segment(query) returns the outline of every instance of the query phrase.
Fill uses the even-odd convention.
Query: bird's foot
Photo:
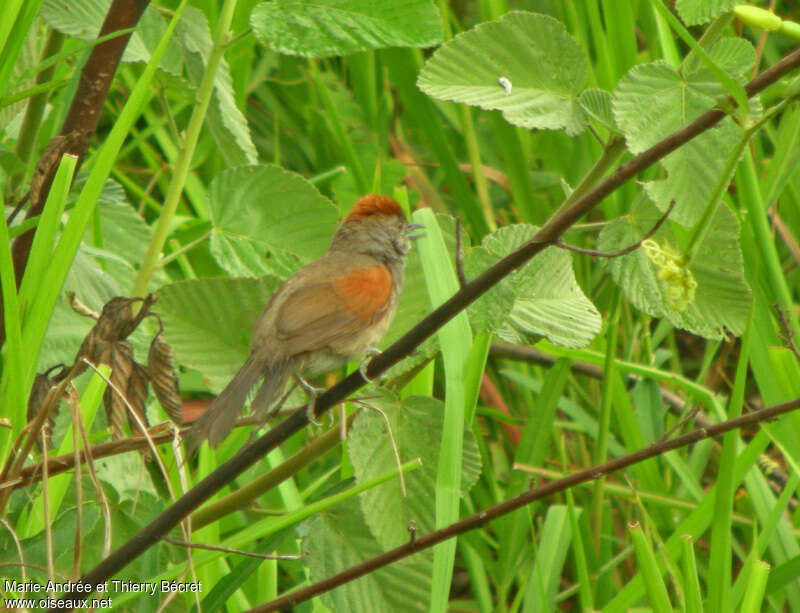
[[[376,357],[382,353],[379,349],[373,347],[369,348],[365,351],[365,358],[361,362],[358,367],[358,371],[361,375],[365,382],[371,382],[374,378],[367,376],[366,370],[369,364],[374,357]]]
[[[306,415],[310,423],[316,426],[323,426],[322,422],[318,421],[314,413],[315,406],[317,397],[327,390],[324,388],[316,387],[312,385],[299,376],[295,376],[298,383],[308,395],[309,399],[306,410]]]

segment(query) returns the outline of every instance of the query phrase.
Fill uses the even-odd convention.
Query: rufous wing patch
[[[377,265],[352,272],[334,282],[334,289],[341,300],[345,309],[359,319],[368,320],[389,301],[392,288],[392,276],[390,271],[384,266]]]

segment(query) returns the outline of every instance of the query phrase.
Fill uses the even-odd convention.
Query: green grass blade
[[[463,434],[467,399],[465,385],[472,344],[472,336],[466,313],[462,312],[438,331],[445,372],[445,413],[436,484],[436,527],[442,527],[457,520],[459,515],[461,488],[461,462],[463,446]],[[413,217],[416,222],[425,225],[425,238],[417,242],[428,291],[434,308],[442,303],[458,290],[458,282],[440,229],[433,210],[423,209],[416,212]],[[444,611],[447,607],[456,549],[456,540],[450,540],[435,547],[431,602],[430,611]]]

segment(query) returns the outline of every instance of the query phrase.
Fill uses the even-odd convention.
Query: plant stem
[[[207,64],[197,95],[197,103],[190,118],[182,148],[177,159],[172,180],[169,186],[161,213],[154,229],[153,235],[138,275],[131,292],[131,296],[144,296],[147,291],[147,285],[154,271],[158,268],[160,255],[168,237],[171,224],[176,212],[197,144],[215,85],[216,72],[222,60],[229,38],[229,32],[237,0],[225,0],[220,15]]]
[[[606,144],[602,152],[600,157],[597,161],[551,217],[555,217],[559,215],[569,208],[592,188],[608,171],[620,158],[626,150],[624,138],[618,136],[612,136]]]

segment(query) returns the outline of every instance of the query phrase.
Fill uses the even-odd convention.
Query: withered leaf
[[[128,418],[132,431],[136,432],[141,430],[140,422],[144,427],[148,425],[145,408],[147,397],[147,386],[149,374],[146,368],[134,361],[128,382],[127,391],[127,397],[131,406],[139,417],[140,423],[135,420],[132,415],[128,414]]]
[[[160,331],[153,339],[150,346],[148,357],[148,366],[154,392],[164,410],[172,421],[179,426],[182,422],[182,401],[180,395],[176,376],[173,365],[172,347],[162,339],[162,335]]]
[[[111,384],[106,389],[104,395],[104,405],[108,421],[112,431],[112,439],[116,440],[124,438],[124,425],[127,420],[127,409],[124,399],[119,395],[127,392],[129,382],[134,365],[132,345],[126,341],[117,341],[116,343],[108,344],[111,370],[110,380]]]

